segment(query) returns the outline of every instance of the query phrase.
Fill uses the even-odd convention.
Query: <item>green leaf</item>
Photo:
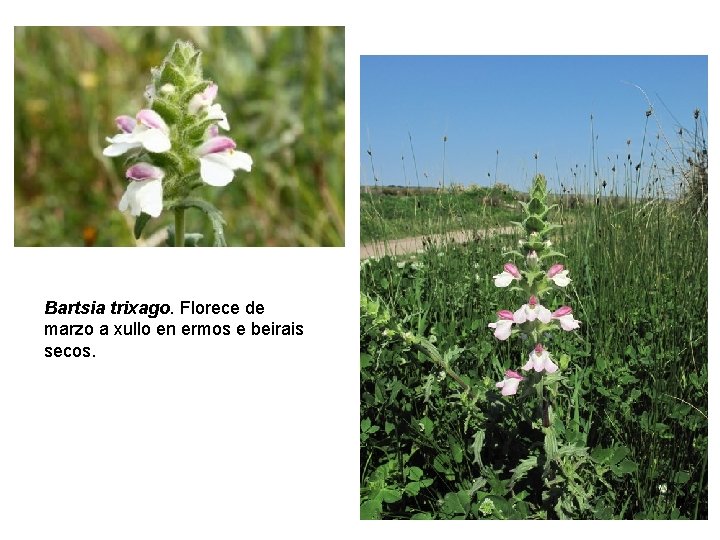
[[[474,463],[478,464],[481,468],[483,465],[481,458],[481,452],[484,444],[485,436],[485,430],[481,430],[476,433],[473,441],[472,448],[474,459]]]
[[[385,503],[393,503],[399,501],[402,497],[402,493],[400,490],[387,488],[382,488],[379,493]]]
[[[410,519],[413,520],[431,520],[434,518],[431,514],[423,512],[424,513],[418,513],[413,515]]]
[[[631,451],[626,447],[622,446],[614,449],[614,452],[610,462],[611,465],[616,465],[626,457]]]
[[[547,211],[547,207],[537,198],[532,198],[526,209],[527,213],[531,215],[535,215],[541,218],[544,217],[545,212]]]
[[[426,417],[423,417],[420,421],[419,419],[419,424],[422,426],[421,431],[425,433],[426,435],[430,436],[432,433],[434,428],[434,424],[432,420]]]
[[[415,481],[419,480],[423,475],[423,470],[418,467],[414,466],[407,469],[407,475],[410,480]]]
[[[524,220],[523,224],[525,228],[528,233],[535,232],[539,232],[546,228],[544,221],[536,216],[532,215]]]
[[[448,477],[455,478],[452,470],[450,467],[451,463],[449,457],[445,454],[438,454],[433,460],[433,466],[436,471],[444,474]]]
[[[380,519],[380,515],[382,511],[382,501],[378,499],[372,499],[374,500],[369,500],[362,503],[360,509],[360,518],[363,520],[373,520]]]
[[[192,79],[201,79],[203,74],[202,67],[202,52],[198,49],[187,62],[188,73]]]
[[[363,432],[365,432],[371,427],[372,423],[370,419],[366,418],[362,420],[360,425],[362,433]]]
[[[613,471],[617,474],[620,475],[632,473],[637,471],[638,469],[637,465],[632,461],[628,459],[623,459],[620,463],[613,467]]]
[[[225,222],[220,211],[211,204],[201,199],[192,199],[188,198],[177,201],[171,201],[165,204],[168,209],[183,208],[197,208],[206,214],[210,220],[213,228],[214,236],[214,247],[226,247],[223,229]]]
[[[140,238],[142,231],[152,216],[143,212],[136,219],[134,227],[134,235],[136,239]]]
[[[513,470],[513,474],[511,478],[511,484],[515,483],[522,478],[531,470],[537,466],[537,456],[530,456],[519,463],[517,467]]]
[[[691,477],[689,473],[685,471],[681,470],[677,472],[676,473],[674,477],[674,482],[681,485],[686,483],[690,478]]]
[[[173,63],[167,62],[162,66],[160,78],[160,86],[169,83],[181,89],[185,87],[185,76]]]
[[[372,364],[372,356],[366,353],[361,353],[361,357],[360,361],[361,369],[364,369],[368,367]]]
[[[466,491],[462,490],[456,493],[447,493],[443,502],[442,508],[445,513],[452,515],[466,515],[470,504],[470,498]]]
[[[552,250],[551,251],[547,251],[540,256],[539,257],[540,260],[543,260],[549,258],[566,257],[566,255],[558,251]]]
[[[168,100],[161,97],[156,97],[152,105],[152,109],[158,113],[167,124],[174,124],[178,121],[182,114],[179,108]]]
[[[486,498],[492,501],[494,505],[496,510],[500,512],[501,517],[507,518],[511,517],[513,513],[512,508],[509,502],[504,498],[500,496],[495,495],[491,495]]]
[[[464,449],[462,445],[455,440],[451,440],[450,448],[453,459],[456,463],[460,463],[463,461]]]
[[[412,481],[414,482],[409,482],[405,487],[405,492],[412,496],[416,496],[419,494],[420,490],[422,487],[421,483],[417,481]]]
[[[195,95],[202,92],[211,84],[210,81],[204,80],[190,86],[182,93],[179,101],[181,105],[187,105]]]

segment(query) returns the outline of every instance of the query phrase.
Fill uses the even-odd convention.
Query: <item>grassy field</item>
[[[123,160],[102,156],[105,137],[116,134],[115,116],[136,113],[144,104],[143,93],[150,80],[150,68],[159,64],[176,39],[189,40],[201,49],[205,75],[219,85],[218,99],[230,122],[229,136],[254,159],[253,172],[240,175],[224,189],[201,187],[198,195],[219,207],[226,219],[225,235],[229,246],[344,246],[344,27],[124,27],[16,27],[14,33],[15,63],[14,115],[15,127],[15,246],[120,246],[136,244],[132,232],[133,221],[118,211],[118,202],[127,184]],[[187,232],[203,232],[206,245],[213,235],[207,220],[197,211],[187,212]],[[171,215],[152,220],[146,229],[146,237],[172,223]]]
[[[486,324],[497,320],[496,311],[516,308],[523,300],[494,285],[493,278],[507,262],[521,263],[517,256],[503,254],[516,249],[520,234],[474,241],[464,245],[431,245],[423,252],[402,260],[386,257],[361,262],[361,517],[367,519],[704,519],[708,517],[707,266],[707,152],[697,146],[685,158],[681,189],[671,198],[652,177],[626,173],[622,197],[604,197],[590,184],[580,204],[564,205],[548,214],[552,222],[575,205],[572,225],[552,232],[553,247],[562,252],[573,283],[552,299],[551,310],[568,303],[582,324],[579,330],[552,336],[551,346],[561,374],[554,399],[553,450],[548,452],[548,433],[539,416],[526,413],[532,398],[502,397],[495,385],[507,368],[527,359],[527,343],[517,340],[497,341]],[[385,203],[376,192],[362,201],[381,223],[364,234],[401,234],[414,196]],[[423,205],[440,208],[462,208],[449,194],[423,195]],[[402,206],[401,219],[391,210],[383,230],[382,213]],[[567,203],[568,195],[558,194],[558,201]],[[450,219],[437,227],[452,227]],[[424,230],[421,222],[412,230]]]
[[[468,189],[453,189],[442,191],[435,189],[409,189],[393,187],[380,188],[364,187],[361,193],[361,243],[445,232],[449,230],[467,230],[497,227],[519,217],[517,202],[519,194],[504,185],[491,187],[474,186]]]

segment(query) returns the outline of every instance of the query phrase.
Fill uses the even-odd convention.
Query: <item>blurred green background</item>
[[[226,188],[202,187],[195,193],[216,205],[228,221],[225,230],[228,246],[344,246],[344,27],[123,27],[15,27],[15,246],[107,246],[136,245],[132,233],[133,219],[118,212],[117,205],[126,185],[122,160],[103,157],[104,138],[117,132],[114,118],[121,114],[133,115],[146,104],[142,94],[150,79],[150,68],[159,65],[176,38],[190,40],[202,50],[205,76],[219,84],[218,102],[227,113],[231,128],[228,135],[255,160],[251,174],[240,171]],[[205,217],[191,210],[187,214],[187,232],[204,232],[203,245],[212,245],[212,231]],[[172,223],[172,213],[166,212],[151,221],[143,234],[142,244]]]

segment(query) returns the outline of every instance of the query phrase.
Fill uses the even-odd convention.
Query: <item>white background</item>
[[[589,528],[580,523],[375,523],[359,521],[358,351],[359,329],[359,54],[710,54],[710,96],[718,96],[716,30],[705,3],[555,2],[508,2],[506,7],[447,0],[443,2],[309,2],[215,3],[126,2],[100,5],[91,11],[67,3],[33,2],[13,6],[12,25],[121,24],[330,24],[346,26],[346,247],[202,250],[14,248],[12,147],[13,27],[2,25],[3,108],[0,243],[0,539],[146,539],[293,537],[340,538],[415,536],[435,539],[439,534],[490,535],[644,534],[666,537],[708,533],[707,523],[607,523]],[[153,338],[88,339],[98,356],[93,359],[44,359],[44,302],[49,299],[178,303],[181,298],[207,302],[263,302],[268,312],[257,321],[301,322],[307,331],[303,337]],[[718,350],[716,337],[711,338],[710,383],[715,389],[713,359]],[[710,486],[716,477],[715,444],[711,448]],[[717,190],[711,181],[711,232]],[[718,290],[710,279],[711,307]],[[711,249],[710,277],[716,267]],[[709,328],[718,327],[710,311]],[[711,145],[715,131],[709,123]]]

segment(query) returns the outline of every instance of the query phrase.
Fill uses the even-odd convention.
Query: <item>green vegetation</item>
[[[364,187],[361,196],[361,239],[362,243],[429,234],[434,234],[448,231],[492,228],[507,225],[508,221],[515,220],[519,217],[518,207],[516,201],[523,196],[506,186],[499,184],[492,187],[473,186],[469,188],[456,187],[444,190],[434,189],[409,189],[393,187],[377,188]]]
[[[493,279],[507,262],[520,262],[506,252],[516,249],[519,234],[472,240],[469,244],[429,245],[424,252],[403,260],[386,257],[361,262],[361,517],[365,519],[704,519],[708,518],[707,253],[707,153],[703,144],[691,152],[705,163],[683,169],[684,184],[678,197],[667,198],[659,183],[629,171],[623,180],[625,196],[603,197],[590,186],[588,196],[575,199],[584,210],[573,214],[572,227],[563,227],[551,236],[573,281],[547,308],[570,304],[582,326],[576,331],[553,334],[551,348],[560,367],[553,427],[558,436],[558,452],[547,455],[540,414],[529,417],[521,395],[502,397],[495,386],[507,367],[525,364],[528,346],[519,340],[497,341],[487,326],[501,309],[515,310],[523,301],[494,286]],[[567,204],[549,215],[557,223]]]
[[[202,49],[206,77],[219,83],[218,99],[230,120],[229,136],[254,159],[253,172],[240,174],[224,189],[201,188],[201,196],[223,211],[227,245],[271,246],[344,245],[344,27],[202,28],[131,27],[125,28],[15,27],[15,244],[19,246],[56,245],[134,245],[133,220],[118,211],[117,206],[126,185],[124,160],[103,157],[105,137],[117,133],[114,118],[121,114],[134,115],[144,104],[141,94],[150,80],[150,68],[159,65],[175,39],[189,40]],[[186,219],[187,231],[203,233],[200,245],[212,244],[212,225],[197,211],[189,210]],[[171,212],[149,222],[143,236],[148,237],[172,224]]]

